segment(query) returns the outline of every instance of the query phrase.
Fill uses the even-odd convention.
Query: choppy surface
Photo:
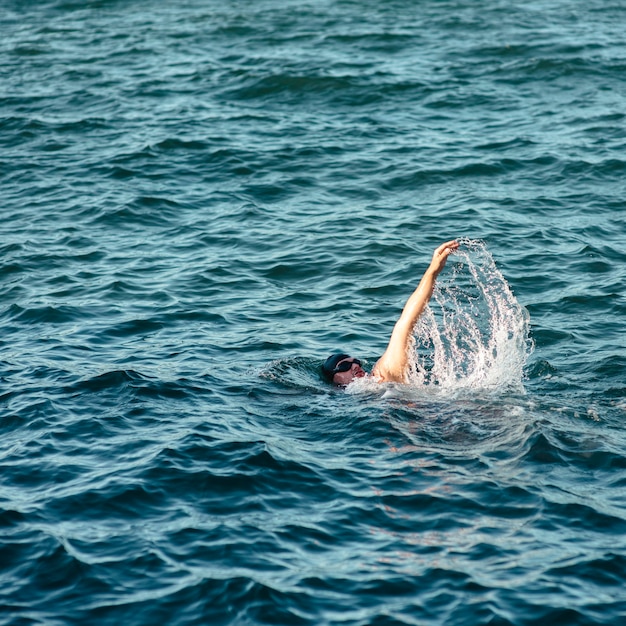
[[[621,2],[350,2],[1,2],[0,157],[2,192],[0,410],[0,624],[618,624],[626,614],[626,491],[624,350],[626,10]],[[330,391],[316,376],[321,359],[338,347],[375,362],[400,310],[438,243],[452,236],[485,241],[448,265],[432,308],[418,333],[437,384]],[[445,317],[470,308],[482,285],[488,302],[473,317]]]

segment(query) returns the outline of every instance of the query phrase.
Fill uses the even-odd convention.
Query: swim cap
[[[332,383],[334,375],[334,371],[338,363],[343,360],[350,357],[350,355],[341,353],[337,353],[329,357],[325,362],[322,367],[322,374],[326,381]]]

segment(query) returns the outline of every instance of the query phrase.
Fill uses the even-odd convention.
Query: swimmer
[[[433,293],[436,279],[445,266],[448,256],[459,247],[459,243],[453,240],[440,245],[435,251],[430,264],[416,289],[407,301],[400,317],[395,325],[386,350],[374,366],[371,375],[377,382],[388,382],[407,383],[410,363],[409,354],[414,327],[427,305]],[[322,373],[326,381],[337,386],[347,386],[353,379],[369,376],[361,367],[361,361],[340,352],[329,357],[322,367]]]

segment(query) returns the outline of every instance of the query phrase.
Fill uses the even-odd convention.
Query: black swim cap
[[[322,367],[322,374],[327,382],[332,383],[334,375],[334,371],[338,363],[344,359],[351,358],[349,354],[338,353],[329,357],[325,362]]]

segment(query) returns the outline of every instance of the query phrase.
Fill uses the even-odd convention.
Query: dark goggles
[[[341,362],[333,369],[332,374],[333,376],[338,373],[349,371],[352,367],[353,363],[361,367],[361,361],[357,359],[353,359],[351,360],[345,360]]]

